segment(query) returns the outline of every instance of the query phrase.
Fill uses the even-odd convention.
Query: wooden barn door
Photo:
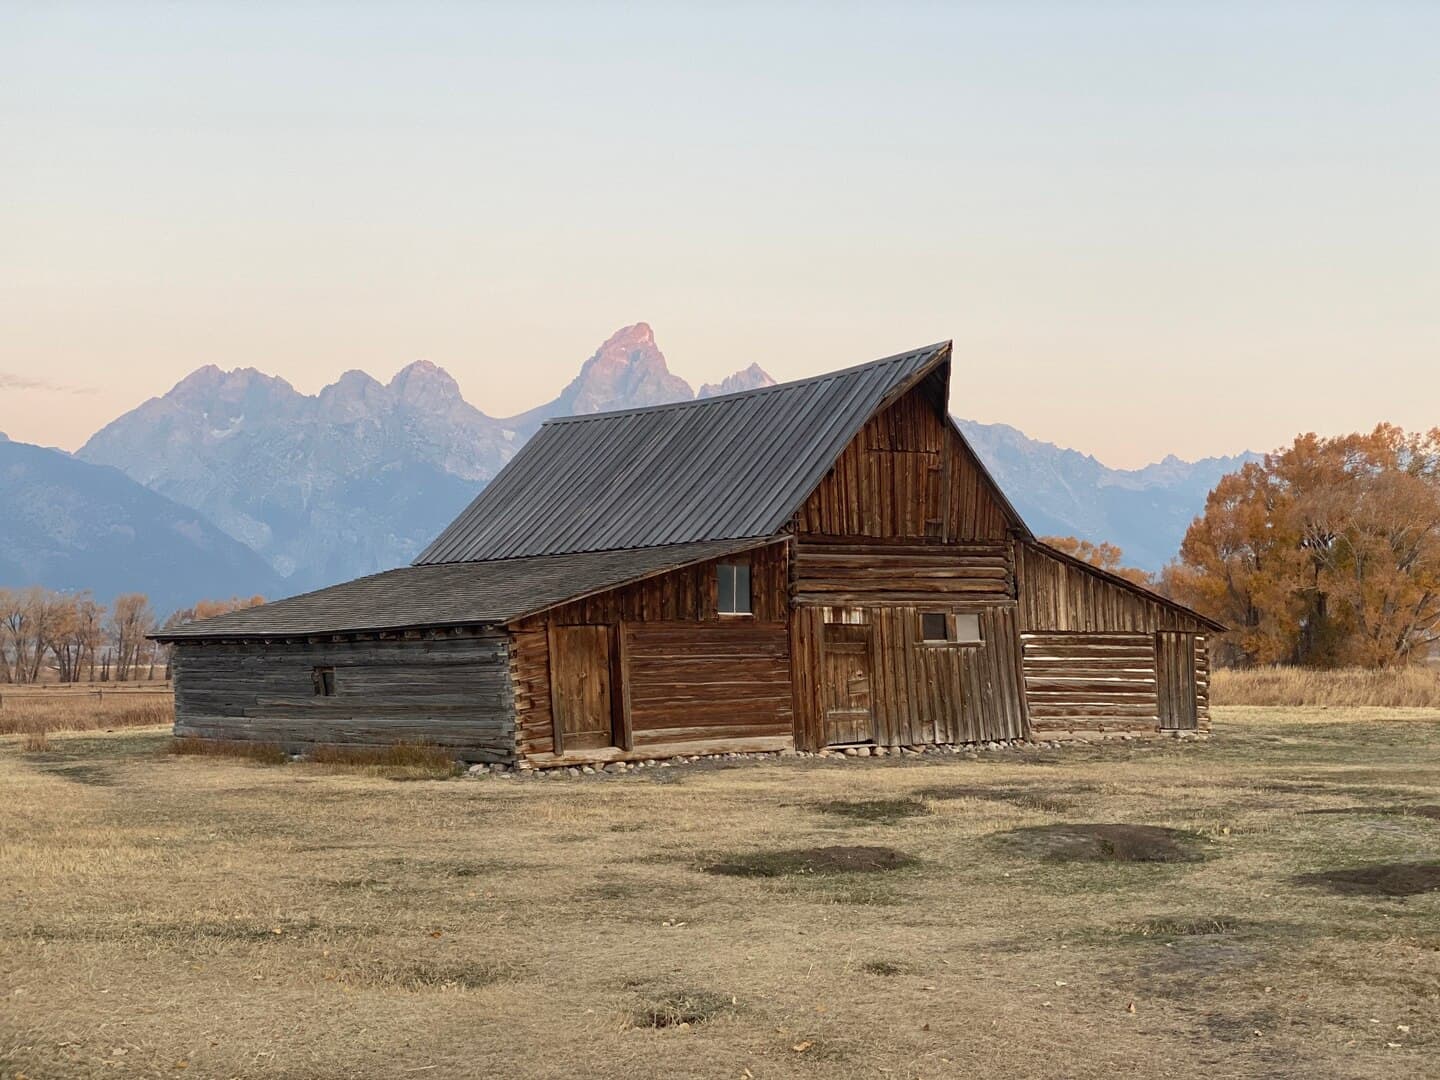
[[[615,745],[613,729],[612,690],[611,628],[607,626],[552,626],[550,644],[552,705],[557,753],[604,748]]]
[[[871,677],[870,625],[826,624],[824,628],[823,647],[822,695],[825,743],[829,745],[871,742],[875,736],[872,708]]]
[[[1159,720],[1161,729],[1194,730],[1197,726],[1196,667],[1196,639],[1192,634],[1161,630],[1156,636],[1156,672]]]

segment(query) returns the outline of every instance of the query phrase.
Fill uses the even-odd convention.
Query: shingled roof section
[[[589,551],[644,548],[678,543],[771,536],[778,532],[813,490],[870,416],[943,363],[951,355],[948,341],[810,379],[692,402],[549,420],[469,506],[416,560],[416,566]]]
[[[497,625],[572,600],[673,569],[765,544],[752,539],[673,545],[644,549],[564,554],[485,562],[448,563],[400,568],[256,607],[162,630],[153,636],[158,641],[265,639],[353,632],[389,631],[437,627]]]

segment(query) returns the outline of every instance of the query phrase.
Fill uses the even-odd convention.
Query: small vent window
[[[978,645],[983,644],[979,613],[922,612],[921,617],[921,641],[927,644],[947,644]]]
[[[955,631],[953,641],[962,644],[981,644],[983,640],[981,633],[979,614],[974,613],[959,613],[954,616],[954,623]]]
[[[313,689],[315,696],[331,697],[335,695],[335,671],[333,667],[325,666],[316,666],[312,670]]]
[[[924,612],[921,617],[922,640],[929,642],[945,642],[950,640],[949,634],[948,617],[944,612]]]
[[[717,605],[719,614],[750,614],[752,610],[751,583],[750,566],[746,563],[723,563],[718,565],[718,586]]]

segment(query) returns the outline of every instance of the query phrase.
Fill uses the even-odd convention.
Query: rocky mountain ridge
[[[453,377],[429,361],[410,364],[385,384],[360,371],[349,371],[315,395],[302,394],[283,379],[249,368],[226,372],[208,365],[100,430],[77,454],[87,462],[114,466],[147,487],[201,514],[262,556],[284,581],[284,592],[296,592],[406,563],[428,544],[548,417],[661,404],[697,397],[689,383],[671,372],[649,325],[637,322],[608,337],[553,400],[514,417],[494,418],[466,401]],[[959,421],[976,449],[1037,534],[1068,534],[1120,544],[1132,564],[1155,570],[1174,556],[1185,529],[1220,476],[1237,467],[1248,455],[1186,463],[1172,457],[1138,470],[1111,470],[1091,456],[1029,438],[1015,427]],[[753,363],[717,382],[702,384],[698,396],[707,397],[774,384],[768,373]]]

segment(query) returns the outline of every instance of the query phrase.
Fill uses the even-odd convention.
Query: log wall
[[[1036,737],[1045,738],[1057,735],[1126,733],[1156,731],[1159,725],[1155,641],[1153,633],[1055,633],[1029,632],[1022,634],[1025,687],[1031,729]]]
[[[514,685],[518,753],[522,758],[546,763],[554,753],[549,626],[600,625],[616,627],[624,642],[617,651],[622,705],[634,755],[663,746],[734,741],[736,747],[792,738],[789,650],[787,628],[788,544],[784,542],[684,568],[556,608],[511,624],[511,677]],[[752,615],[718,614],[716,564],[745,560],[751,565]]]
[[[680,623],[625,624],[628,684],[634,745],[637,750],[669,743],[792,736],[790,665],[786,627],[780,623],[708,624]]]
[[[809,536],[797,541],[792,574],[792,597],[795,604],[859,606],[881,603],[917,604],[936,601],[988,603],[1007,602],[1016,598],[1012,546],[1009,542],[931,543],[857,542],[851,537]]]
[[[514,755],[514,718],[506,641],[502,631],[491,631],[451,638],[333,642],[210,643],[178,644],[174,652],[176,735],[278,743],[292,749],[317,744],[365,746],[412,742],[443,746],[468,761],[510,761]],[[316,667],[334,668],[334,696],[317,696],[312,675]]]

